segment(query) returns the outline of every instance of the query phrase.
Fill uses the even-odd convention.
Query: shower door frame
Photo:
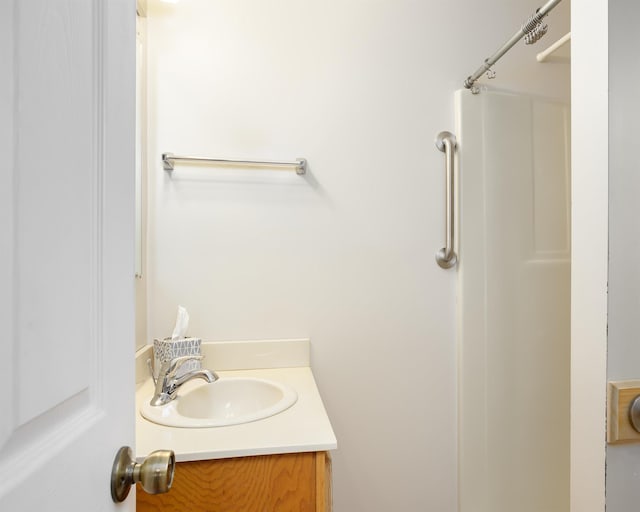
[[[608,171],[609,151],[607,141],[609,136],[608,117],[608,35],[609,31],[608,0],[575,0],[572,5],[571,20],[572,39],[571,84],[572,118],[572,189],[571,354],[571,389],[570,512],[601,512],[605,511],[606,403],[608,238]]]

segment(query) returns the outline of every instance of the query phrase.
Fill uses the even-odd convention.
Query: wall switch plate
[[[629,418],[629,410],[632,402],[640,393],[640,380],[627,380],[625,381],[612,381],[608,383],[607,418],[607,442],[611,444],[620,444],[625,443],[640,442],[640,433],[635,430],[632,425]]]

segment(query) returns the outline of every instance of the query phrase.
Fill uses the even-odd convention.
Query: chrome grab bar
[[[258,160],[247,160],[216,158],[210,158],[190,156],[179,156],[172,153],[162,153],[163,167],[165,171],[173,171],[175,161],[186,161],[211,163],[221,165],[227,164],[248,166],[255,167],[289,167],[294,169],[297,175],[305,175],[307,168],[307,161],[303,158],[299,158],[294,161],[280,161]]]
[[[448,269],[456,265],[457,261],[457,256],[453,248],[454,240],[455,204],[455,200],[454,196],[455,192],[454,182],[455,166],[455,153],[457,145],[455,136],[451,132],[443,131],[438,134],[435,143],[437,148],[445,154],[446,188],[446,222],[445,247],[439,250],[436,254],[436,261],[441,268]]]

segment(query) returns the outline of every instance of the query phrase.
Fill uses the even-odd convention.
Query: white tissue
[[[176,322],[171,338],[173,341],[181,339],[185,337],[189,322],[189,315],[186,309],[182,306],[178,306],[178,310]]]

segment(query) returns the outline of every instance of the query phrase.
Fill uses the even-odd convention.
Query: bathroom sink
[[[297,400],[297,393],[290,387],[270,380],[241,377],[220,378],[215,383],[186,383],[177,398],[164,406],[151,406],[147,399],[140,408],[143,417],[155,423],[167,426],[189,428],[219,427],[246,423],[266,418],[277,414],[292,406]]]

